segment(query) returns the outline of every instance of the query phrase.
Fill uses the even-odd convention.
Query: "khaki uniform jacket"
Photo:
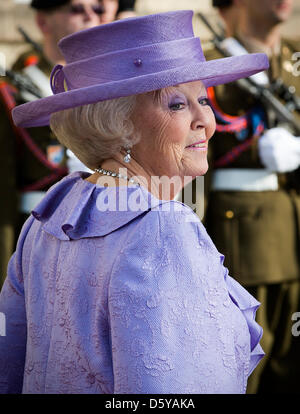
[[[0,142],[1,146],[0,159],[1,181],[0,200],[0,246],[1,250],[0,255],[0,286],[6,275],[6,270],[8,261],[14,250],[20,227],[26,217],[20,213],[21,196],[22,196],[21,190],[26,187],[50,175],[51,171],[44,165],[40,161],[25,144],[16,135],[9,120],[4,102],[0,98]],[[55,138],[49,127],[40,127],[36,128],[30,128],[27,130],[30,136],[39,149],[47,156],[50,146],[58,144]],[[38,68],[47,76],[50,77],[52,67],[43,57],[32,50],[20,56],[12,69],[15,71],[21,71],[30,59],[36,59]],[[17,104],[22,104],[24,101],[18,92],[13,96]],[[37,191],[46,191],[54,182],[45,186]],[[66,161],[65,155],[60,166],[64,166]],[[6,81],[10,83],[9,79],[1,78],[1,81]]]
[[[300,169],[294,172],[278,176],[280,185],[278,191],[247,192],[241,191],[213,191],[211,187],[211,179],[214,172],[214,162],[240,143],[234,134],[216,132],[209,144],[209,172],[205,178],[205,189],[207,196],[206,216],[204,222],[210,235],[221,253],[225,254],[225,264],[231,273],[241,284],[251,286],[268,283],[277,283],[299,278],[300,272],[299,260],[300,210]],[[269,77],[275,79],[280,77],[287,86],[293,85],[300,97],[300,76],[296,77],[292,74],[293,62],[292,57],[293,53],[300,50],[300,43],[282,39],[281,46],[281,53],[270,61]],[[217,103],[225,113],[232,115],[241,115],[245,113],[257,103],[249,93],[240,90],[235,83],[214,87]],[[225,168],[236,168],[259,169],[264,168],[260,161],[256,142],[251,147]],[[213,48],[205,52],[207,60],[221,58],[221,54]]]
[[[29,185],[44,177],[48,176],[52,172],[37,159],[26,145],[21,143],[17,149],[18,153],[18,166],[19,173],[17,179],[18,187],[19,189]],[[49,127],[39,127],[37,128],[31,128],[27,129],[31,138],[32,138],[34,142],[42,151],[47,156],[49,155],[49,146],[58,144],[56,139]],[[21,55],[14,64],[12,69],[19,72],[26,66],[26,62],[32,57],[36,57],[38,61],[37,66],[47,77],[49,79],[53,67],[44,57],[33,50],[29,50],[29,51]],[[22,98],[16,95],[17,104],[23,103]],[[66,162],[65,156],[59,166],[64,166]],[[41,189],[41,191],[46,191],[50,186],[46,186]]]

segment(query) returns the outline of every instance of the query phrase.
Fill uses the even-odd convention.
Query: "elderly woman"
[[[15,123],[22,126],[50,124],[60,141],[72,150],[95,174],[73,173],[52,187],[24,225],[16,250],[9,264],[7,278],[0,296],[0,311],[6,319],[6,334],[0,338],[0,391],[6,393],[245,393],[248,377],[263,355],[259,342],[262,333],[254,318],[259,303],[228,275],[223,265],[223,256],[217,251],[199,219],[190,208],[173,199],[182,188],[186,177],[202,176],[207,170],[207,145],[215,130],[215,120],[207,99],[206,87],[256,73],[268,67],[266,55],[248,55],[206,62],[198,39],[193,36],[192,11],[178,11],[123,20],[72,35],[62,40],[59,46],[66,58],[67,65],[54,67],[51,81],[54,95],[16,108],[13,114]]]

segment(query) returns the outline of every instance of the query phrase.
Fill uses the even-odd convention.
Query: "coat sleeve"
[[[114,381],[114,393],[194,393],[213,392],[212,380],[217,380],[220,373],[214,366],[214,359],[217,359],[216,366],[221,363],[216,356],[219,344],[215,339],[220,328],[209,314],[207,299],[202,287],[201,269],[197,269],[194,264],[195,254],[201,255],[195,224],[187,222],[183,213],[177,219],[174,214],[150,211],[140,223],[140,228],[136,228],[132,237],[128,241],[114,265],[109,288],[109,308]],[[199,262],[204,275],[208,264],[204,254]]]
[[[0,294],[0,311],[2,326],[0,337],[0,394],[17,394],[22,392],[26,351],[27,331],[27,324],[25,303],[24,290],[24,284],[22,272],[22,253],[24,240],[32,221],[31,217],[24,225],[19,239],[16,251],[12,256],[9,262],[5,281]]]
[[[0,337],[0,394],[18,393],[22,392],[26,345],[26,315],[24,299],[24,293],[22,285],[18,279],[17,272],[17,257],[14,253],[9,263],[8,270],[8,274],[2,289],[0,296],[0,311],[2,319],[2,333]]]

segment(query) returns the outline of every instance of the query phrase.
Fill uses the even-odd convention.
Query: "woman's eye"
[[[180,110],[184,108],[184,103],[173,103],[175,104],[171,104],[169,107],[171,110],[176,111]]]
[[[209,105],[210,103],[208,98],[200,98],[199,101],[200,105]]]

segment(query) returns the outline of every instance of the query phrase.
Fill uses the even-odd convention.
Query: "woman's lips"
[[[207,150],[207,140],[201,140],[203,141],[199,141],[192,144],[186,147],[187,149],[196,150]]]

